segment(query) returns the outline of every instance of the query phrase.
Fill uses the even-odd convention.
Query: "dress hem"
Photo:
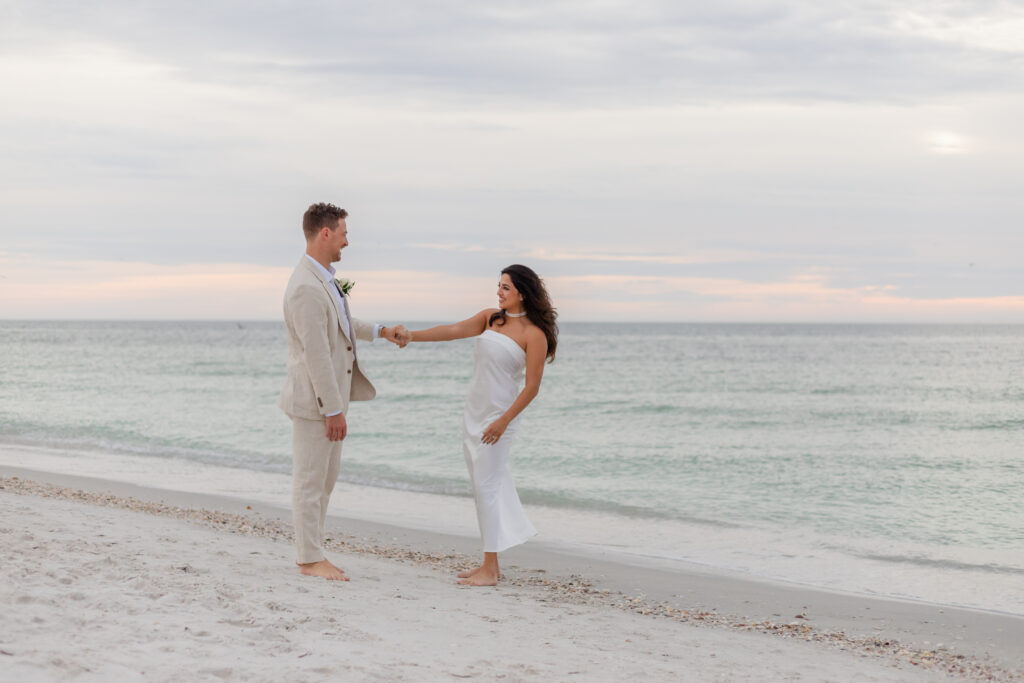
[[[503,546],[495,550],[487,549],[485,544],[483,552],[502,552],[516,546],[523,544],[531,538],[537,535],[536,530],[532,533],[527,535],[520,540],[514,541]]]

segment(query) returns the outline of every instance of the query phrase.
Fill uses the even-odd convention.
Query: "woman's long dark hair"
[[[542,330],[547,340],[547,356],[549,363],[554,361],[557,344],[558,328],[556,321],[558,312],[552,305],[543,281],[531,268],[515,263],[503,269],[501,273],[510,277],[513,285],[522,297],[522,303],[528,319]],[[493,326],[497,321],[501,327],[508,320],[503,309],[491,315],[488,324]]]

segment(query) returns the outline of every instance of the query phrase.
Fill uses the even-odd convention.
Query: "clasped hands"
[[[387,327],[383,328],[381,335],[389,341],[395,344],[400,348],[404,348],[411,340],[411,335],[404,325],[398,325],[393,327]]]

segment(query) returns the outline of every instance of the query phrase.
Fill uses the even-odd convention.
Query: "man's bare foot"
[[[350,581],[349,577],[345,575],[343,571],[325,559],[320,561],[312,563],[298,565],[302,574],[331,580]]]
[[[496,586],[498,582],[498,573],[484,572],[482,567],[470,576],[457,581],[458,585],[477,586]]]

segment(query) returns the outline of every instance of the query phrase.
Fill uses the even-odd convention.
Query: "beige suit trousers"
[[[330,497],[339,473],[342,441],[330,441],[326,436],[325,420],[310,420],[292,416],[293,428],[293,519],[298,563],[307,564],[325,559],[323,549],[325,520]]]

